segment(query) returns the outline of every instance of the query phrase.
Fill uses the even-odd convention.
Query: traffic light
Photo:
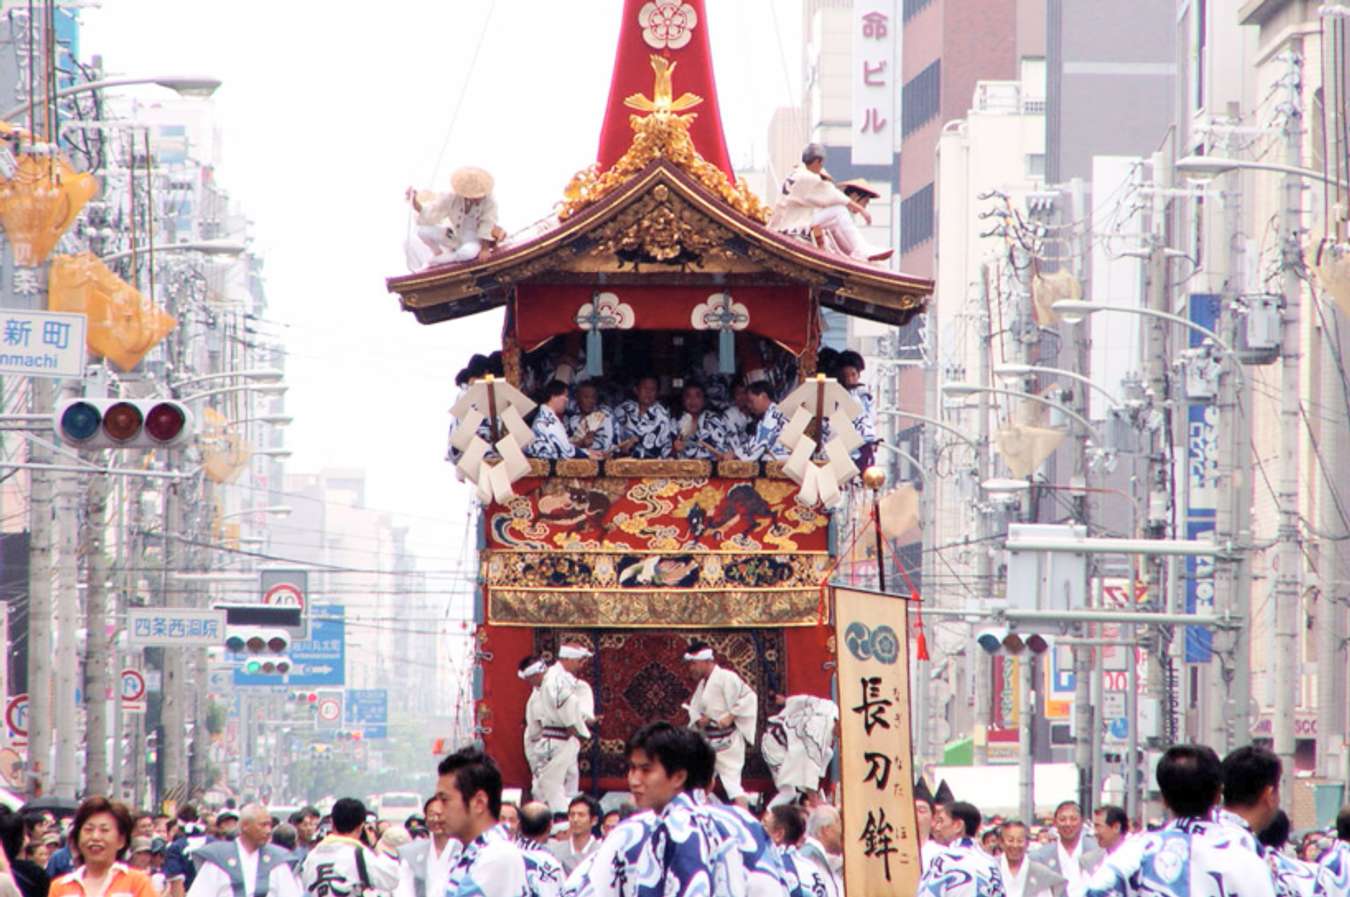
[[[976,637],[977,644],[990,655],[1005,653],[1012,655],[1019,655],[1027,651],[1035,655],[1044,654],[1052,645],[1051,638],[1038,633],[1022,634],[1011,629],[992,627],[981,630]]]
[[[175,447],[188,441],[193,435],[193,419],[190,409],[181,402],[163,399],[88,398],[68,399],[58,405],[53,416],[53,425],[57,436],[64,444],[81,449],[147,449]]]
[[[244,626],[229,628],[225,644],[226,649],[232,653],[245,655],[242,665],[244,672],[250,675],[285,675],[291,671],[291,661],[287,655],[291,642],[290,634],[284,629],[261,627]]]
[[[307,708],[312,712],[317,712],[319,696],[317,692],[309,691],[297,691],[289,693],[290,700],[298,704],[303,708]]]

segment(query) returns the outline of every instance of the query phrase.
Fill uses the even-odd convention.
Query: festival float
[[[701,639],[759,695],[759,736],[779,694],[831,697],[837,644],[824,584],[833,572],[843,509],[867,507],[842,498],[863,488],[849,454],[846,395],[816,371],[823,308],[900,327],[924,309],[932,282],[896,273],[767,228],[769,209],[733,173],[720,120],[703,2],[627,0],[596,162],[540,204],[558,203],[549,227],[472,259],[451,262],[387,281],[404,309],[429,326],[504,307],[503,376],[478,380],[456,404],[459,473],[481,502],[478,656],[483,681],[475,719],[486,749],[498,760],[508,786],[529,787],[530,773],[522,748],[522,721],[530,686],[517,677],[517,662],[529,654],[553,657],[562,641],[586,644],[595,653],[586,672],[601,723],[581,753],[581,787],[593,793],[626,790],[625,739],[643,723],[660,718],[681,723],[692,686],[682,658],[691,639]],[[787,373],[779,406],[791,420],[783,435],[792,457],[770,461],[607,458],[527,459],[530,372],[581,362],[589,373],[608,378],[650,373],[676,392],[691,370],[759,367]],[[744,779],[751,790],[772,789],[758,748],[748,752]],[[835,416],[827,445],[819,445],[822,421]]]

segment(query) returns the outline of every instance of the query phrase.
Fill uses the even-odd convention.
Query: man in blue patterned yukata
[[[634,458],[653,459],[670,457],[672,443],[675,435],[674,423],[667,409],[658,400],[659,383],[655,377],[645,376],[638,380],[635,389],[635,398],[623,402],[618,408],[615,415],[618,443],[616,453]]]
[[[1229,753],[1222,762],[1223,788],[1223,805],[1215,811],[1214,819],[1233,833],[1241,844],[1254,852],[1270,865],[1270,853],[1256,835],[1265,829],[1280,811],[1280,782],[1283,764],[1271,750],[1247,744]],[[1273,881],[1278,897],[1294,897],[1277,874]]]
[[[869,390],[861,380],[861,375],[865,365],[861,355],[853,350],[846,350],[840,353],[835,363],[836,379],[847,390],[863,410],[852,420],[852,424],[863,440],[863,444],[853,452],[852,457],[861,471],[874,463],[876,444],[880,441],[876,432],[876,414],[874,400]]]
[[[751,434],[739,441],[735,448],[736,456],[743,460],[785,460],[790,454],[789,449],[778,440],[788,421],[775,404],[768,384],[758,380],[746,388],[751,411],[755,418],[754,428]]]
[[[1287,854],[1283,851],[1289,839],[1292,827],[1289,817],[1283,810],[1279,810],[1271,821],[1258,834],[1258,840],[1266,849],[1266,859],[1273,872],[1277,889],[1294,897],[1316,897],[1320,884],[1320,867]]]
[[[683,413],[678,422],[676,436],[673,446],[673,453],[676,458],[715,460],[732,457],[728,452],[728,436],[725,422],[722,417],[708,408],[704,389],[699,383],[688,383],[683,388],[681,397]]]
[[[1211,819],[1222,786],[1222,765],[1213,750],[1203,745],[1176,745],[1167,751],[1157,766],[1156,779],[1164,801],[1174,818],[1163,829],[1130,839],[1107,858],[1086,884],[1086,897],[1275,897],[1272,871],[1235,830]]]
[[[794,804],[773,805],[766,820],[767,830],[782,860],[789,897],[841,897],[839,886],[829,869],[818,862],[813,853],[803,854],[800,850],[806,839],[806,819],[802,808]]]
[[[559,897],[566,876],[562,864],[549,849],[549,838],[553,823],[553,814],[548,805],[539,801],[532,801],[521,806],[519,813],[520,819],[516,842],[522,850],[526,867],[526,879],[530,897]]]
[[[1337,841],[1319,863],[1319,895],[1326,897],[1350,897],[1350,806],[1342,808],[1337,816],[1336,823]]]
[[[573,446],[606,455],[613,447],[615,438],[614,419],[609,409],[600,404],[598,387],[594,381],[584,381],[574,387],[574,406],[569,407],[565,419],[566,428]]]
[[[438,766],[437,798],[443,803],[447,832],[465,846],[457,862],[451,869],[445,890],[446,897],[532,897],[528,882],[524,855],[507,826],[498,822],[501,806],[502,777],[496,763],[479,749],[467,746],[444,758]]]
[[[946,844],[923,871],[918,888],[918,897],[1004,897],[1005,893],[998,862],[982,851],[975,841],[982,819],[979,809],[967,802],[955,801],[938,805],[933,818],[933,834]]]
[[[600,453],[589,451],[573,444],[561,418],[567,402],[568,386],[559,380],[552,380],[546,386],[532,426],[534,438],[524,452],[530,457],[548,459],[558,459],[598,457]]]

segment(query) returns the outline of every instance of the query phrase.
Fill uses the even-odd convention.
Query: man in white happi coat
[[[507,236],[498,223],[498,208],[493,194],[494,180],[491,174],[482,168],[465,165],[451,174],[451,192],[437,193],[408,188],[406,196],[417,215],[416,233],[410,237],[405,248],[410,271],[419,271],[433,265],[476,260],[493,250]]]
[[[705,642],[696,639],[690,645],[684,657],[698,683],[686,708],[690,717],[690,727],[702,732],[716,751],[716,773],[722,784],[728,799],[748,808],[748,797],[741,784],[746,745],[754,743],[757,719],[757,697],[754,691],[732,671],[717,665],[712,647]]]
[[[769,804],[770,808],[795,801],[799,795],[814,796],[834,754],[835,746],[835,726],[838,719],[838,708],[835,702],[809,695],[796,695],[778,699],[783,702],[783,710],[768,719],[761,750],[779,791]]]
[[[857,213],[870,225],[871,216],[862,205],[845,194],[824,171],[825,149],[821,144],[811,143],[802,152],[800,166],[792,171],[784,181],[769,223],[770,229],[809,239],[815,231],[827,232],[844,255],[872,261],[884,260],[894,253],[892,249],[871,246],[861,235],[851,215]]]
[[[593,656],[590,650],[579,644],[563,644],[558,651],[558,660],[540,675],[534,666],[522,668],[518,673],[524,679],[539,675],[538,684],[526,706],[525,752],[533,774],[532,793],[535,799],[545,802],[555,814],[565,814],[571,797],[579,784],[578,760],[581,741],[590,737],[589,725],[595,721],[593,692],[588,684],[577,678],[586,661]]]

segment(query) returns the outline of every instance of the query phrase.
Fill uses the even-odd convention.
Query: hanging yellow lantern
[[[48,310],[85,313],[88,319],[88,349],[126,371],[134,369],[149,351],[175,328],[176,320],[139,291],[116,275],[91,253],[83,252],[72,256],[60,255],[52,261],[48,286]]]
[[[98,192],[99,184],[94,175],[74,171],[64,159],[26,154],[20,157],[12,179],[0,180],[0,221],[13,248],[15,264],[24,267],[34,267],[45,261],[58,240],[74,222],[81,209]]]

